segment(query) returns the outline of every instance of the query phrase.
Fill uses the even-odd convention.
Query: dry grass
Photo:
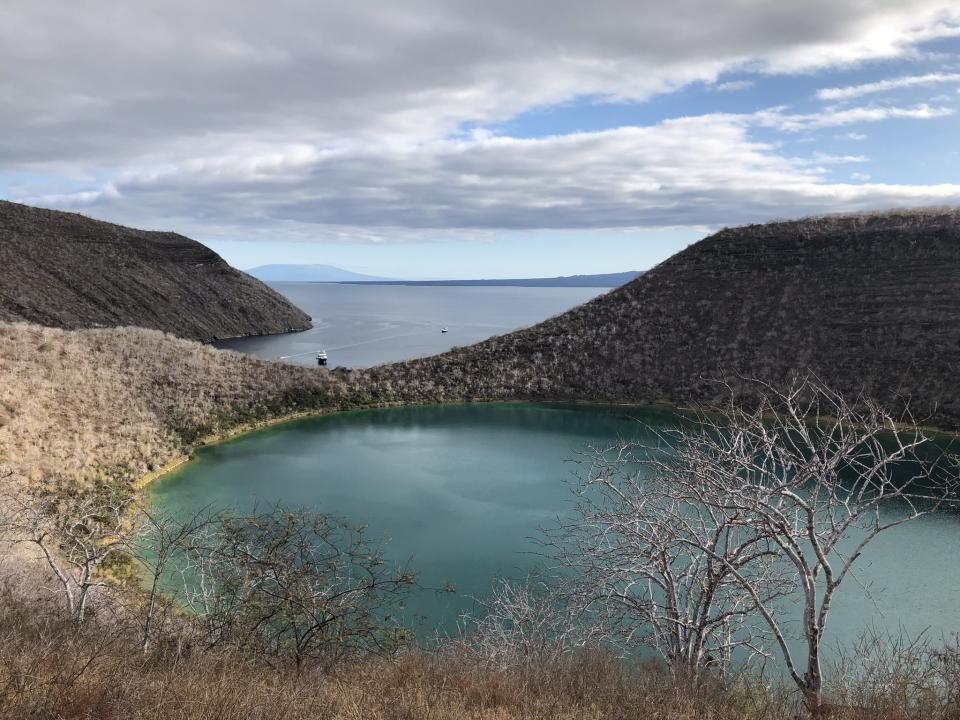
[[[727,684],[709,680],[698,689],[674,680],[657,663],[626,663],[600,651],[586,651],[553,663],[499,670],[472,661],[455,647],[447,652],[408,651],[392,657],[359,656],[329,672],[309,667],[299,673],[291,666],[268,664],[254,655],[227,648],[203,649],[173,634],[147,653],[141,652],[131,618],[122,608],[101,605],[97,615],[78,628],[53,605],[8,583],[0,596],[0,718],[60,718],[64,720],[307,720],[333,718],[356,720],[726,720],[785,720],[799,716],[796,697],[781,687],[747,679]],[[873,677],[845,683],[842,699],[855,699],[860,708],[830,716],[884,720],[958,720],[960,713],[954,685],[960,665],[956,660],[949,667],[931,673],[929,662],[914,673],[907,662],[895,688],[877,685]],[[904,695],[902,687],[914,687],[914,691]]]
[[[527,720],[553,718],[657,718],[684,720],[737,717],[775,720],[789,716],[789,703],[764,691],[746,692],[714,685],[697,693],[673,684],[658,666],[628,666],[602,653],[585,654],[561,665],[506,671],[489,670],[448,654],[442,656],[413,651],[400,656],[359,658],[329,673],[309,669],[299,675],[290,668],[268,666],[256,658],[235,651],[187,649],[177,654],[175,639],[144,655],[121,617],[104,613],[79,628],[37,598],[24,599],[7,587],[0,605],[0,718],[51,717],[62,718],[216,720],[344,718],[359,720]]]

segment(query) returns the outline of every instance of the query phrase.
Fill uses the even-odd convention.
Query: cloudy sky
[[[268,262],[318,262],[393,277],[540,276],[646,268],[717,227],[816,213],[904,206],[960,204],[960,5],[954,0],[670,0],[483,0],[405,0],[391,3],[356,0],[140,0],[126,4],[112,0],[0,0],[0,197],[148,228],[176,230],[205,242],[241,268]]]

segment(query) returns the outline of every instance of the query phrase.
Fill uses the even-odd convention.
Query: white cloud
[[[527,140],[496,137],[484,129],[525,112],[588,98],[639,101],[698,82],[722,91],[744,89],[748,79],[716,84],[724,74],[809,72],[911,55],[920,42],[958,34],[960,9],[954,0],[775,3],[768,0],[608,0],[599,11],[577,0],[422,0],[372,4],[298,0],[142,0],[138,2],[25,0],[0,3],[0,164],[24,201],[80,208],[135,225],[173,227],[207,237],[251,235],[380,239],[443,231],[481,232],[489,228],[560,228],[712,225],[848,207],[949,200],[955,186],[829,185],[808,161],[783,157],[777,147],[750,138],[755,127],[790,133],[900,118],[924,119],[948,115],[950,107],[861,107],[800,114],[779,108],[749,115],[714,115],[663,122],[654,126]]]
[[[817,164],[841,164],[862,163],[870,161],[868,157],[861,155],[835,155],[819,152],[815,152],[810,162]]]
[[[472,233],[494,230],[583,229],[680,226],[711,226],[763,220],[778,216],[905,205],[960,203],[960,185],[931,186],[831,184],[809,160],[782,157],[776,146],[750,139],[748,117],[710,115],[665,121],[655,125],[535,139],[521,139],[481,135],[470,138],[404,145],[396,143],[308,153],[297,147],[277,148],[260,158],[232,157],[199,158],[177,165],[130,172],[117,181],[114,197],[79,198],[92,214],[111,216],[217,218],[217,229],[206,228],[205,235],[246,236],[263,231],[279,237],[370,241],[401,240],[453,231]],[[820,164],[863,162],[865,157],[820,155],[812,158]]]
[[[232,143],[293,141],[323,145],[370,138],[431,139],[456,131],[462,123],[490,124],[529,110],[582,97],[640,100],[696,82],[714,82],[724,71],[801,72],[909,54],[919,41],[953,34],[960,26],[960,10],[952,0],[916,0],[908,5],[886,1],[774,3],[764,0],[684,0],[670,5],[649,0],[609,0],[599,11],[576,0],[488,0],[413,0],[375,5],[287,0],[262,3],[251,0],[142,0],[138,2],[33,0],[0,3],[0,87],[0,166],[24,168],[50,162],[112,166],[150,155],[176,160]]]
[[[755,82],[750,80],[739,80],[735,81],[728,81],[714,85],[711,89],[717,92],[737,92],[749,89],[755,86]]]
[[[960,83],[960,73],[932,73],[923,75],[908,76],[884,80],[876,82],[837,88],[826,88],[818,90],[816,94],[819,99],[828,101],[847,100],[861,97],[865,95],[887,92],[899,89],[951,83]]]
[[[954,109],[947,107],[932,107],[926,104],[911,107],[891,107],[887,106],[846,108],[846,109],[829,108],[817,113],[799,114],[784,113],[783,108],[759,112],[752,116],[752,121],[759,126],[775,128],[787,132],[795,132],[855,124],[880,122],[891,119],[931,119],[953,115]]]

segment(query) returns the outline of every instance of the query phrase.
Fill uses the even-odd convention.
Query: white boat
[[[326,350],[322,350],[317,353],[317,362],[319,366],[327,366],[328,356]]]
[[[446,333],[448,332],[448,328],[447,327],[443,327],[442,329],[441,327],[441,333]]]

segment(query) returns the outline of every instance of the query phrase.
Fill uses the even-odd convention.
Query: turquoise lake
[[[473,597],[482,597],[498,574],[519,577],[538,564],[536,531],[571,510],[572,486],[581,467],[575,461],[589,445],[603,445],[621,437],[642,440],[647,427],[661,427],[673,417],[666,411],[647,408],[542,405],[504,403],[400,408],[344,413],[285,424],[200,450],[195,460],[151,486],[152,501],[162,508],[183,514],[204,506],[245,511],[278,503],[309,507],[369,525],[369,536],[387,541],[388,556],[400,563],[408,559],[424,588],[411,596],[404,619],[423,637],[454,629],[460,613],[474,608]],[[857,583],[851,577],[839,591],[828,629],[828,644],[847,643],[869,626],[914,635],[924,631],[933,641],[960,631],[960,516],[942,513],[896,528],[872,543],[862,558]],[[449,584],[456,592],[441,592]]]

